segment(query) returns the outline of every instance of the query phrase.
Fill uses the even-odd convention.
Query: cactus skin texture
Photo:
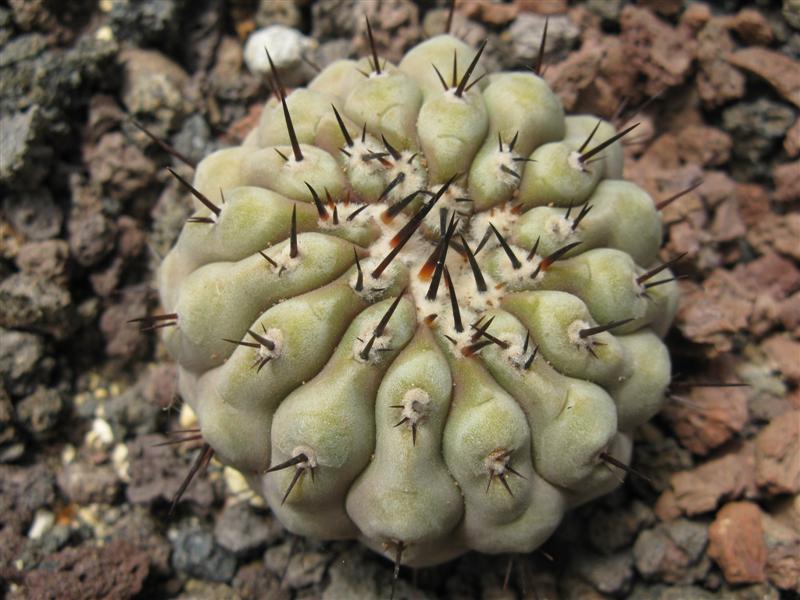
[[[179,365],[180,393],[196,412],[203,440],[219,460],[241,471],[286,527],[296,534],[324,539],[357,539],[393,560],[417,567],[439,563],[471,550],[487,553],[532,552],[550,536],[568,509],[616,488],[632,453],[631,432],[660,410],[670,378],[670,359],[662,340],[676,312],[677,290],[667,264],[657,264],[662,221],[648,193],[622,178],[622,148],[615,127],[592,116],[567,116],[549,86],[533,72],[484,74],[478,51],[445,34],[414,47],[396,67],[373,58],[332,63],[307,87],[286,95],[276,80],[277,96],[266,105],[260,123],[241,146],[217,151],[198,164],[192,188],[198,208],[159,270],[159,288],[166,315],[155,317],[167,348]]]

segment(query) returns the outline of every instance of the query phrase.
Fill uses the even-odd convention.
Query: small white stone
[[[28,538],[33,540],[41,538],[46,532],[52,528],[55,522],[55,515],[50,511],[43,509],[38,509],[28,532]]]
[[[269,27],[256,30],[249,36],[244,49],[244,59],[250,72],[257,77],[266,78],[271,71],[265,48],[267,48],[284,85],[289,86],[297,85],[308,80],[313,73],[310,68],[303,60],[304,54],[316,47],[316,42],[294,29],[279,25],[274,25]]]
[[[87,447],[98,450],[110,447],[114,440],[113,430],[108,422],[100,418],[93,419],[91,430],[85,435],[85,442]]]

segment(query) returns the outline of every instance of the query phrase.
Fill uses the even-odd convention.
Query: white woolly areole
[[[382,335],[374,338],[368,354],[365,358],[361,356],[364,349],[370,342],[377,326],[383,316],[382,314],[372,319],[368,319],[353,342],[353,358],[358,362],[363,364],[370,363],[375,363],[381,360],[382,351],[392,347],[390,345],[392,339],[391,322],[385,327]]]
[[[310,447],[303,445],[299,445],[293,449],[291,454],[293,458],[300,456],[301,454],[306,456],[306,460],[295,465],[297,469],[316,468],[318,465],[316,454]]]
[[[581,153],[577,151],[572,151],[568,156],[567,161],[569,166],[574,169],[582,172],[586,171],[585,165],[581,157]]]
[[[402,173],[404,177],[390,192],[387,197],[392,204],[401,200],[416,191],[426,189],[428,181],[428,174],[425,165],[425,160],[421,153],[412,153],[411,151],[405,150],[400,153],[400,158],[396,159],[390,158],[392,165],[386,172],[386,176],[385,180],[387,185]]]
[[[423,223],[425,228],[432,232],[437,236],[442,235],[440,214],[443,209],[447,210],[447,221],[445,225],[448,226],[454,211],[458,220],[458,224],[454,235],[466,231],[471,216],[473,212],[473,205],[472,201],[467,201],[459,200],[467,197],[467,192],[461,187],[452,183],[438,201],[435,207],[426,217]]]
[[[588,339],[580,337],[580,331],[592,327],[590,323],[580,319],[577,319],[568,326],[567,331],[568,338],[570,342],[578,346],[587,347],[591,346],[592,342]]]
[[[508,348],[504,351],[505,355],[510,363],[517,368],[523,369],[534,353],[536,345],[532,337],[528,337],[527,348],[525,346],[525,337],[517,334],[510,334],[503,337],[504,341],[509,343]]]
[[[256,351],[260,359],[275,359],[281,356],[285,340],[283,332],[277,328],[269,327],[263,336],[274,344],[273,350],[260,344],[258,350]]]
[[[420,388],[412,388],[405,393],[401,402],[403,407],[401,414],[402,417],[408,420],[409,425],[417,424],[424,419],[429,411],[429,404],[431,401],[430,395],[424,390]]]
[[[484,460],[484,466],[488,472],[497,476],[505,474],[510,460],[510,452],[503,449],[494,449]]]
[[[496,176],[500,183],[507,189],[516,189],[521,181],[521,170],[514,158],[519,158],[520,156],[508,151],[498,151],[492,154],[491,161]],[[520,177],[516,177],[507,171],[516,172]]]
[[[546,220],[545,228],[552,233],[555,238],[560,242],[564,242],[575,234],[572,228],[572,222],[562,215],[552,215]]]
[[[370,158],[371,154],[383,152],[379,142],[367,135],[363,143],[360,138],[354,139],[352,146],[343,148],[348,154],[346,164],[348,173],[359,179],[375,176],[381,176],[385,173],[386,169],[377,158]]]

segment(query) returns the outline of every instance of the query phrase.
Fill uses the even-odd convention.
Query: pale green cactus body
[[[660,409],[670,377],[670,358],[661,339],[672,322],[678,290],[667,267],[657,261],[662,225],[652,198],[635,185],[622,180],[622,148],[613,125],[591,116],[568,117],[545,81],[533,73],[501,73],[482,78],[479,52],[444,34],[417,46],[397,66],[372,60],[340,61],[328,67],[307,87],[267,103],[259,124],[242,146],[218,151],[197,165],[193,189],[197,210],[159,270],[159,287],[165,314],[151,317],[179,366],[181,395],[197,414],[203,440],[221,461],[241,471],[286,527],[296,533],[322,539],[357,539],[402,564],[432,565],[471,550],[491,553],[532,551],[548,538],[569,508],[614,489],[632,453],[631,432]]]

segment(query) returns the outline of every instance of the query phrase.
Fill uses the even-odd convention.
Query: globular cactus
[[[471,549],[486,553],[529,552],[547,540],[569,508],[616,488],[632,454],[631,432],[660,409],[670,377],[670,359],[662,340],[676,311],[677,289],[667,263],[657,263],[662,228],[657,206],[645,191],[622,179],[622,135],[609,122],[590,116],[565,117],[559,100],[536,72],[484,73],[477,51],[448,34],[415,46],[396,67],[377,57],[332,63],[305,88],[287,95],[275,76],[276,97],[266,105],[260,123],[241,146],[218,151],[198,164],[193,183],[180,179],[199,204],[157,275],[164,313],[146,318],[146,325],[162,328],[164,343],[179,365],[181,395],[196,413],[206,452],[242,472],[289,531],[317,539],[357,539],[399,563],[431,566]]]

